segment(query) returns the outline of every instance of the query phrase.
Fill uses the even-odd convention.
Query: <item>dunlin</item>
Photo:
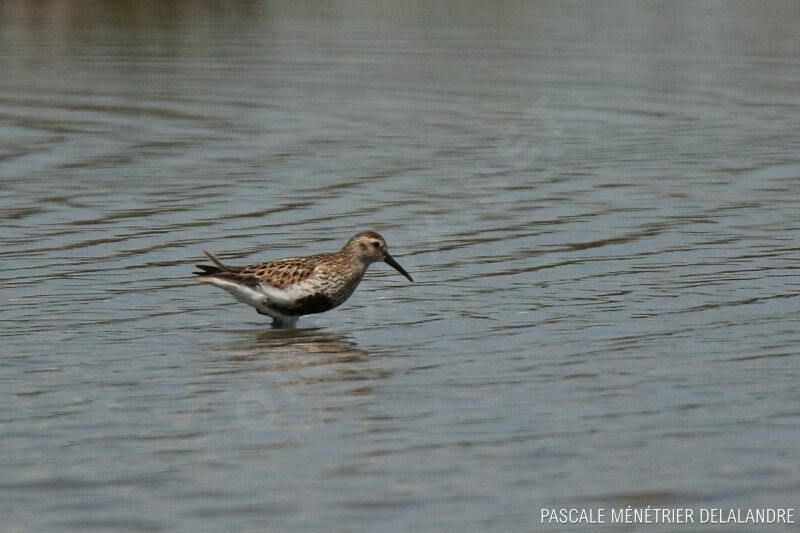
[[[302,257],[292,257],[246,266],[235,266],[225,265],[212,254],[204,252],[214,265],[197,265],[201,272],[195,272],[197,281],[214,285],[227,291],[237,300],[255,308],[257,312],[273,318],[273,326],[281,328],[294,327],[300,316],[328,311],[344,303],[353,293],[371,264],[382,261],[390,265],[412,282],[412,278],[404,268],[393,259],[382,236],[371,230],[354,234],[339,251]]]

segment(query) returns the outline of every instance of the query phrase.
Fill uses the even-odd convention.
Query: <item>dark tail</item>
[[[203,252],[211,261],[214,265],[213,266],[209,265],[197,264],[196,267],[201,270],[192,273],[193,275],[200,276],[209,276],[225,272],[230,272],[235,273],[241,270],[243,268],[230,266],[224,264],[212,254],[204,250]]]
[[[208,276],[212,275],[217,274],[224,271],[217,267],[208,265],[196,264],[196,268],[200,270],[193,272],[193,275],[198,276]]]

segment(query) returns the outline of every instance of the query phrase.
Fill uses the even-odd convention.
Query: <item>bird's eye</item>
[[[381,247],[380,246],[380,242],[376,241],[373,241],[372,245],[377,248]]]

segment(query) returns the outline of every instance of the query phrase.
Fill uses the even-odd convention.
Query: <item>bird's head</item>
[[[379,234],[373,231],[365,231],[356,234],[348,240],[343,249],[350,255],[359,259],[367,265],[382,261],[390,265],[412,282],[413,278],[409,274],[400,264],[395,261],[389,253],[385,239]]]

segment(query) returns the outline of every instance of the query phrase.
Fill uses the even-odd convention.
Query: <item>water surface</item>
[[[798,383],[800,120],[800,9],[796,3],[528,3],[406,4],[345,1],[305,8],[286,3],[180,1],[168,3],[7,3],[0,7],[0,352],[0,528],[6,531],[433,531],[538,530],[541,507],[794,507],[800,494]],[[395,256],[419,281],[412,285],[385,265],[375,265],[349,303],[333,312],[304,319],[298,332],[271,331],[262,316],[188,277],[205,248],[235,263],[338,249],[351,234],[364,228],[383,232]]]

